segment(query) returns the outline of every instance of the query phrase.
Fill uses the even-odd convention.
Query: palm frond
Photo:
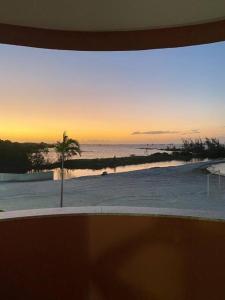
[[[57,153],[62,154],[67,158],[77,155],[81,155],[81,151],[79,142],[77,140],[70,138],[66,135],[66,132],[63,133],[63,138],[62,142],[60,142],[58,141],[55,145],[55,149]]]

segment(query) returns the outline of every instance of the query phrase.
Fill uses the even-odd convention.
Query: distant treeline
[[[24,143],[12,142],[8,140],[0,140],[0,172],[9,173],[24,173],[34,168],[40,166],[41,169],[44,164],[44,157],[41,153],[50,146],[45,143]]]
[[[204,140],[200,139],[193,140],[191,139],[182,139],[182,146],[179,148],[173,147],[171,150],[171,147],[167,149],[171,152],[157,153],[151,155],[143,156],[115,157],[113,158],[87,159],[75,159],[69,160],[65,162],[65,168],[72,169],[101,169],[109,167],[110,168],[115,168],[121,166],[141,164],[147,163],[160,162],[170,161],[174,160],[185,161],[189,161],[193,159],[202,159],[209,158],[213,159],[218,158],[225,158],[225,145],[221,144],[218,139],[212,138],[205,138]],[[51,164],[50,168],[56,168],[60,166],[59,162]]]
[[[200,139],[193,140],[191,139],[182,139],[182,146],[179,148],[173,147],[171,150],[171,147],[167,149],[171,152],[157,153],[151,155],[143,156],[136,156],[107,158],[93,159],[75,159],[69,160],[65,162],[65,168],[72,169],[101,169],[109,167],[110,168],[115,168],[121,166],[141,164],[147,163],[158,162],[162,162],[175,160],[184,161],[189,161],[193,159],[203,159],[208,158],[212,159],[221,158],[225,158],[225,145],[220,143],[218,139],[214,138],[205,138],[204,140]],[[50,168],[55,168],[60,166],[58,161],[50,166]]]
[[[89,159],[73,159],[65,161],[65,168],[70,169],[94,169],[115,168],[121,166],[132,165],[156,162],[173,161],[171,160],[189,161],[195,158],[200,159],[209,158],[213,159],[218,158],[225,158],[225,145],[221,144],[218,139],[212,138],[205,138],[204,140],[200,139],[193,140],[191,139],[186,139],[182,140],[182,146],[179,148],[173,147],[167,148],[171,152],[158,153],[142,156],[116,157],[111,158]],[[51,164],[47,162],[44,154],[48,151],[48,148],[54,146],[44,143],[19,143],[0,140],[0,172],[19,173],[24,173],[30,170],[35,170],[52,169],[60,167],[60,162],[57,161]]]
[[[219,139],[213,138],[206,138],[203,140],[199,138],[199,139],[192,140],[194,139],[183,139],[181,148],[177,148],[174,146],[175,147],[168,149],[174,152],[178,152],[184,155],[190,155],[194,158],[201,158],[199,159],[210,158],[212,159],[217,158],[225,158],[225,145],[220,143]]]
[[[145,156],[137,156],[133,155],[128,157],[116,157],[110,158],[88,159],[73,159],[65,161],[65,168],[70,169],[91,169],[95,170],[107,168],[115,168],[121,166],[134,165],[148,163],[158,162],[162,162],[176,160],[187,160],[187,161],[192,159],[191,155],[184,155],[180,153],[175,152],[171,154],[165,152],[163,153],[156,153],[151,155]],[[51,168],[59,168],[60,166],[60,162],[55,162],[48,167]]]

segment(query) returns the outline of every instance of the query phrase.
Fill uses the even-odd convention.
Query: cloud
[[[81,143],[86,144],[84,143],[91,144],[102,144],[106,143],[104,144],[111,143],[113,142],[111,140],[101,139],[88,139],[86,140],[86,139],[81,141],[83,142]]]
[[[180,133],[180,131],[172,131],[164,130],[166,131],[160,130],[162,131],[144,131],[146,132],[136,131],[131,134],[134,135],[153,135],[168,134],[173,134]]]
[[[191,129],[193,130],[183,131],[175,131],[167,130],[145,131],[136,131],[131,133],[131,135],[154,135],[171,134],[177,134],[179,133],[183,135],[193,134],[197,134],[200,133],[199,129]]]
[[[193,133],[200,133],[200,130],[198,129],[194,129],[190,131]]]
[[[199,134],[200,132],[200,130],[198,129],[194,129],[187,131],[183,132],[182,136],[183,135],[194,134]]]

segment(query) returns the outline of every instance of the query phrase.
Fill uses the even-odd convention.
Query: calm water
[[[104,158],[110,158],[115,156],[118,157],[124,157],[134,155],[138,156],[149,155],[158,152],[164,152],[166,151],[157,150],[160,149],[164,149],[168,146],[164,144],[147,144],[149,145],[143,144],[133,144],[129,145],[125,144],[109,144],[111,145],[103,144],[92,144],[94,145],[88,144],[83,144],[85,145],[81,145],[82,154],[79,158],[83,159]],[[55,153],[51,150],[48,156],[49,159],[54,161],[57,157]]]
[[[100,175],[105,171],[110,174],[111,173],[119,173],[131,171],[146,169],[157,167],[162,167],[177,166],[182,165],[187,163],[188,162],[176,161],[171,161],[169,162],[165,162],[149,163],[137,165],[123,166],[115,168],[107,168],[100,170],[83,169],[69,170],[65,170],[65,178],[68,179],[84,176],[87,176]],[[60,169],[54,169],[54,179],[56,180],[60,179]]]
[[[164,149],[168,146],[164,144],[153,145],[151,144],[138,144],[126,145],[128,144],[112,145],[93,145],[88,144],[84,145],[81,145],[82,153],[81,159],[90,158],[88,159],[99,158],[110,158],[115,156],[118,157],[122,157],[134,155],[138,156],[148,155],[153,154],[159,152],[167,152],[164,150],[158,150],[160,149]],[[101,175],[103,171],[107,171],[107,173],[119,173],[150,168],[159,167],[177,166],[180,165],[185,164],[185,162],[177,161],[171,161],[169,162],[165,162],[149,163],[137,165],[126,166],[114,168],[108,168],[99,170],[83,169],[69,170],[65,170],[65,178],[69,179],[78,177],[85,176]],[[57,155],[54,151],[50,151],[48,155],[48,160],[53,161],[57,159]],[[60,169],[54,169],[54,179],[57,180],[60,178]]]

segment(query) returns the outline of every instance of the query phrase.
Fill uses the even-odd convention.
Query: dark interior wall
[[[0,24],[0,43],[53,49],[74,50],[97,51],[114,51],[154,49],[163,48],[187,46],[223,41],[225,40],[225,20],[218,21],[201,24],[197,24],[186,26],[140,30],[128,31],[122,31],[94,32],[53,30],[49,29],[26,27],[7,24]]]
[[[12,220],[0,221],[0,272],[1,294],[2,299],[35,300],[98,299],[135,299],[170,300],[225,299],[224,281],[225,277],[225,222],[206,221],[182,218],[142,216],[102,215],[74,215],[72,216],[63,216],[41,217]]]

